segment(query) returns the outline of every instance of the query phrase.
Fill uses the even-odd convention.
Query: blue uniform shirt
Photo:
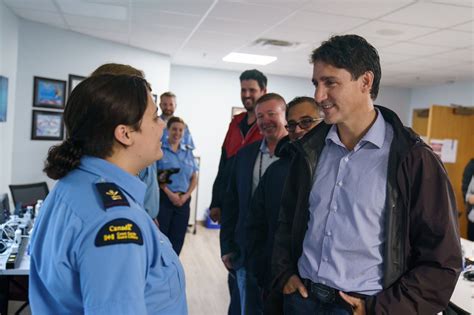
[[[45,200],[35,224],[30,246],[31,256],[29,299],[33,314],[187,314],[184,274],[182,267],[167,238],[158,230],[153,222],[143,209],[145,186],[138,178],[127,173],[113,164],[102,159],[91,157],[83,157],[79,167],[60,180]],[[114,183],[117,189],[100,192],[95,183]],[[101,199],[106,195],[117,204],[111,205]],[[128,204],[122,204],[125,198]]]
[[[139,173],[139,177],[146,185],[146,189],[144,203],[144,207],[145,209],[152,219],[156,218],[159,212],[159,203],[160,199],[159,188],[157,178],[157,172],[156,165],[157,164],[153,163]]]
[[[170,180],[171,178],[172,183],[167,185],[169,189],[174,192],[187,192],[189,187],[191,178],[193,173],[199,171],[191,148],[181,142],[176,153],[172,150],[168,141],[162,143],[163,154],[163,158],[156,162],[157,168],[159,170],[163,170],[173,168],[179,168],[180,170],[178,173],[171,175]]]
[[[186,145],[192,150],[196,149],[195,148],[195,147],[192,136],[191,135],[189,129],[187,125],[185,125],[185,127],[183,137],[181,141],[182,144]],[[168,128],[164,128],[163,133],[161,140],[161,141],[163,144],[168,142]],[[160,117],[166,122],[167,122],[162,114]]]

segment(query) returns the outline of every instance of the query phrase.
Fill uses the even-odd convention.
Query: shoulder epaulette
[[[116,184],[112,183],[104,182],[95,184],[101,198],[104,206],[104,210],[108,210],[106,209],[117,206],[130,206],[128,200]]]

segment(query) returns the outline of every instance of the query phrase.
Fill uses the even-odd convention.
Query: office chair
[[[49,192],[49,190],[46,182],[41,182],[37,183],[17,185],[9,185],[10,190],[12,197],[13,203],[15,206],[20,203],[24,206],[34,206],[39,199],[44,200]]]

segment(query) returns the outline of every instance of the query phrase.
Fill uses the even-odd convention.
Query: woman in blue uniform
[[[139,171],[163,156],[160,140],[165,125],[159,118],[146,81],[140,77],[123,75],[99,75],[87,78],[76,87],[69,98],[64,114],[68,137],[66,141],[50,149],[44,170],[50,178],[59,180],[44,202],[39,216],[36,221],[30,245],[31,259],[29,298],[33,314],[187,314],[184,275],[182,267],[167,238],[161,234],[143,208],[146,185],[136,176]]]
[[[163,142],[163,158],[157,162],[157,168],[159,174],[166,170],[179,169],[178,172],[170,176],[170,183],[164,183],[160,184],[160,211],[158,215],[160,230],[169,238],[176,253],[179,255],[183,245],[190,214],[190,203],[191,195],[197,184],[197,174],[198,168],[191,147],[182,143],[184,133],[186,126],[183,120],[178,117],[172,117],[167,121],[168,135],[168,139]],[[163,177],[159,180],[163,183]]]

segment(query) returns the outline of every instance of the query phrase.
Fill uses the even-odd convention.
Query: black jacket
[[[388,160],[386,211],[386,242],[384,247],[383,290],[376,295],[366,300],[368,314],[435,314],[445,309],[456,284],[461,268],[461,255],[455,199],[451,185],[441,161],[423,141],[411,129],[404,127],[395,113],[388,109],[378,106],[383,118],[393,127],[394,135]],[[272,268],[275,275],[274,285],[281,290],[291,275],[298,274],[297,262],[302,253],[302,247],[309,218],[308,201],[318,160],[325,143],[325,138],[331,126],[321,123],[307,134],[297,147],[298,150],[291,164],[284,190],[272,261]]]
[[[248,268],[255,275],[260,286],[268,291],[271,286],[271,260],[274,240],[284,185],[290,163],[295,151],[294,147],[289,141],[288,135],[280,140],[275,150],[275,155],[280,158],[269,166],[262,177],[252,199],[251,209],[248,214],[246,224]]]
[[[230,177],[223,203],[221,222],[220,238],[221,256],[231,253],[235,253],[232,263],[234,269],[238,269],[243,266],[245,259],[245,244],[246,240],[245,229],[245,221],[251,204],[253,171],[255,162],[257,158],[261,142],[261,140],[247,145],[239,150],[232,162]]]

